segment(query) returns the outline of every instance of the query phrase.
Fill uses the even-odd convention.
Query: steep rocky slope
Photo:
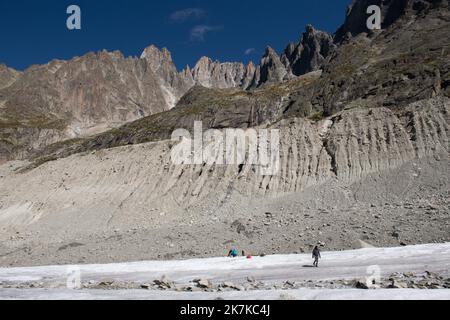
[[[162,142],[161,147],[165,152],[155,152],[163,162],[158,164],[145,161],[136,161],[151,170],[156,170],[161,176],[155,180],[151,194],[158,197],[176,187],[172,194],[177,195],[179,202],[187,205],[191,201],[208,198],[211,190],[217,190],[219,184],[224,191],[230,184],[242,194],[246,196],[297,192],[331,179],[347,182],[357,181],[374,172],[381,172],[398,167],[415,159],[431,157],[444,161],[449,160],[441,156],[448,153],[450,147],[448,138],[450,125],[450,100],[445,97],[416,102],[397,113],[386,108],[356,109],[341,112],[325,120],[317,122],[308,119],[296,118],[281,121],[273,125],[258,128],[281,129],[280,161],[281,171],[274,176],[262,176],[253,164],[242,166],[222,166],[218,165],[180,166],[171,164],[170,152],[175,143]],[[83,151],[91,151],[96,149],[91,148]],[[149,178],[152,174],[144,174]]]
[[[0,166],[0,244],[0,264],[99,262],[126,260],[218,255],[231,245],[241,247],[254,253],[273,253],[309,250],[317,243],[330,249],[353,248],[368,245],[383,246],[450,241],[449,208],[449,131],[450,123],[449,60],[450,4],[446,1],[372,1],[358,0],[349,10],[346,22],[333,38],[309,26],[298,44],[290,45],[281,56],[269,47],[259,66],[219,63],[203,57],[195,68],[176,72],[168,51],[149,47],[138,60],[119,58],[134,66],[133,73],[141,69],[151,72],[159,101],[178,101],[173,108],[148,116],[96,135],[35,147],[28,161],[9,162]],[[175,142],[169,140],[173,130],[180,128],[191,130],[196,120],[202,120],[204,129],[249,128],[280,130],[280,171],[273,176],[261,175],[255,165],[175,165],[170,158]],[[384,30],[370,32],[362,27],[361,11],[369,2],[382,4]],[[60,130],[61,121],[54,118],[39,119],[39,135],[46,130]],[[8,86],[0,92],[11,92],[29,75],[9,75]],[[21,110],[21,125],[37,118]],[[35,104],[45,109],[50,100]],[[111,54],[103,53],[105,60],[113,59]],[[37,137],[29,140],[29,145],[41,139]],[[57,134],[50,132],[47,143]]]
[[[195,66],[191,72],[196,84],[209,88],[217,88],[221,89],[226,88],[246,88],[248,84],[253,78],[255,70],[253,62],[246,66],[241,63],[221,63],[217,61],[213,61],[207,57],[202,57]]]
[[[196,83],[190,71],[186,69],[181,72],[178,72],[172,59],[171,53],[165,48],[161,50],[152,45],[144,50],[140,58],[145,60],[150,68],[156,76],[162,90],[165,100],[167,110],[172,109],[183,95]]]
[[[358,109],[344,111],[326,120],[317,122],[300,118],[281,121],[272,127],[281,129],[280,174],[273,176],[261,176],[255,166],[185,165],[179,166],[172,164],[170,152],[175,143],[167,141],[115,148],[75,155],[46,163],[33,170],[20,171],[27,163],[9,163],[0,167],[0,220],[2,231],[2,264],[57,263],[89,262],[219,255],[230,245],[236,245],[254,253],[290,252],[308,249],[318,242],[331,249],[356,248],[365,242],[378,246],[449,241],[448,199],[450,165],[449,158],[449,99],[438,98],[414,103],[398,113],[386,108]]]
[[[198,85],[213,89],[255,89],[280,84],[312,71],[323,69],[324,73],[315,85],[289,93],[288,103],[274,106],[288,116],[310,116],[316,114],[330,115],[353,105],[396,107],[401,107],[412,102],[441,94],[449,96],[449,46],[448,37],[450,16],[447,1],[355,1],[348,11],[346,21],[333,37],[308,25],[298,44],[290,43],[280,56],[270,46],[258,65],[237,63],[222,63],[203,56],[193,69],[187,67],[178,73],[167,48],[160,50],[153,46],[146,48],[140,58],[124,58],[119,52],[90,54],[67,61],[53,61],[46,65],[32,67],[21,73],[0,65],[0,156],[3,160],[26,157],[32,152],[55,142],[94,134],[143,117],[172,109],[193,86]],[[381,5],[383,16],[383,31],[368,31],[366,25],[367,15],[364,10],[371,4]]]
[[[289,112],[298,115],[303,115],[305,111],[322,112],[327,116],[347,108],[363,106],[376,107],[401,108],[415,101],[441,95],[450,96],[449,86],[450,74],[450,41],[447,35],[450,31],[450,12],[448,2],[438,1],[425,12],[410,10],[398,13],[398,19],[391,21],[386,29],[370,32],[362,32],[354,26],[364,23],[367,16],[360,12],[352,14],[358,8],[362,10],[364,1],[356,1],[342,29],[349,30],[355,37],[348,36],[333,54],[324,68],[323,76],[305,96],[299,96],[291,106]],[[390,6],[384,7],[391,16],[391,10],[397,10],[396,1],[392,1]],[[409,9],[415,1],[404,1]],[[335,39],[339,39],[340,30]],[[358,17],[357,22],[352,21]]]
[[[2,89],[11,85],[19,78],[20,74],[21,73],[13,69],[9,68],[5,65],[4,64],[0,64],[0,89]]]
[[[189,130],[193,129],[194,121],[202,120],[204,129],[215,128],[247,128],[275,122],[283,116],[283,111],[290,102],[289,97],[293,94],[307,90],[320,76],[320,71],[301,76],[292,81],[279,84],[269,85],[263,89],[249,91],[238,89],[210,89],[199,86],[193,87],[179,102],[175,108],[169,111],[144,118],[125,125],[119,128],[90,137],[56,143],[32,153],[31,157],[37,164],[48,160],[66,156],[76,153],[133,144],[169,139],[174,130],[181,128]]]
[[[250,86],[256,90],[243,90],[241,85],[245,68],[242,64],[229,65],[229,79],[236,79],[229,85],[235,89],[208,89],[195,87],[189,91],[169,113],[149,117],[115,130],[90,138],[53,146],[36,154],[52,158],[86,150],[102,148],[167,139],[173,130],[179,128],[192,129],[194,120],[202,119],[206,128],[240,127],[245,128],[297,117],[303,117],[319,120],[341,111],[356,108],[384,108],[399,110],[416,101],[441,96],[450,96],[450,44],[447,35],[450,31],[450,12],[445,2],[440,6],[431,6],[426,12],[410,10],[404,12],[384,30],[368,33],[353,32],[357,37],[350,37],[337,46],[332,43],[329,36],[308,26],[299,44],[289,46],[281,57],[269,47],[256,71]],[[227,87],[227,83],[216,77],[214,81],[208,76],[211,70],[226,69],[224,64],[213,63],[205,57],[193,73],[203,79],[206,86]],[[293,74],[298,67],[304,71],[321,67],[322,73],[316,71],[299,77]],[[343,27],[352,30],[351,11]],[[395,7],[383,7],[390,13]]]
[[[288,45],[283,54],[281,59],[289,72],[296,76],[305,74],[322,68],[326,62],[327,58],[332,54],[336,47],[332,36],[322,31],[315,30],[313,26],[308,25],[299,43],[292,43]]]
[[[188,66],[179,72],[176,68],[169,51],[165,48],[159,49],[152,45],[145,49],[139,58],[125,57],[119,52],[107,52],[91,53],[66,61],[52,61],[45,65],[33,66],[20,73],[1,64],[0,69],[0,160],[21,159],[25,158],[34,151],[53,143],[75,138],[84,137],[118,127],[131,121],[172,109],[189,90],[195,86],[201,86],[212,89],[255,89],[267,84],[274,84],[289,80],[321,67],[332,46],[329,41],[332,37],[309,27],[307,32],[289,55],[279,56],[273,49],[269,49],[262,59],[260,65],[213,61],[207,57],[202,57],[192,69]]]
[[[136,60],[124,57],[119,53],[102,52],[97,54],[90,54],[67,62],[53,61],[46,65],[32,67],[26,70],[19,79],[9,86],[0,90],[0,125],[2,138],[1,149],[11,150],[18,149],[25,153],[31,148],[43,146],[56,141],[102,131],[151,114],[167,110],[166,98],[151,69],[146,65],[145,60]],[[18,156],[16,152],[2,152],[1,156],[7,158]]]
[[[337,31],[335,37],[336,42],[347,40],[362,33],[366,33],[370,32],[367,28],[366,20],[368,16],[367,12],[367,8],[372,5],[378,5],[381,9],[382,17],[381,25],[382,29],[386,29],[390,27],[400,19],[407,17],[423,17],[427,15],[432,11],[441,9],[448,10],[449,6],[448,0],[401,0],[397,1],[383,0],[353,0],[353,2],[348,8],[345,22]]]

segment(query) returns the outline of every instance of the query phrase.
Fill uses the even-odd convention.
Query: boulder
[[[207,289],[211,289],[213,286],[212,282],[206,279],[197,279],[193,281],[197,286],[198,288]]]

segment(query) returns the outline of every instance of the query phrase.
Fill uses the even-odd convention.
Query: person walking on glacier
[[[312,252],[312,257],[314,260],[313,266],[318,268],[319,260],[320,258],[321,260],[321,254],[319,249],[317,245]]]

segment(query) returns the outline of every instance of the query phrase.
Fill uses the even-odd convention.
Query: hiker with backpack
[[[319,249],[317,245],[312,252],[312,257],[314,260],[313,266],[318,268],[319,260],[321,258],[321,254]]]
[[[229,257],[235,258],[238,257],[238,251],[235,249],[231,249],[228,254],[228,258]]]

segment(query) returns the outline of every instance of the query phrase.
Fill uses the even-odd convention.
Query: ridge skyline
[[[156,9],[152,5],[135,0],[124,11],[123,4],[119,1],[100,10],[93,8],[103,3],[92,4],[82,0],[77,2],[82,11],[82,29],[77,31],[68,31],[65,26],[67,1],[56,4],[44,2],[38,4],[10,3],[0,4],[0,33],[4,44],[0,54],[0,62],[21,72],[33,65],[41,65],[53,60],[67,60],[90,52],[111,51],[120,51],[126,57],[138,57],[146,45],[153,44],[159,48],[168,47],[172,53],[178,70],[182,70],[186,65],[193,66],[201,57],[206,56],[213,60],[248,63],[252,60],[256,65],[268,44],[279,53],[285,48],[286,43],[299,40],[299,36],[307,24],[311,24],[318,29],[332,34],[343,23],[345,16],[345,7],[352,1],[344,0],[330,4],[325,1],[315,4],[304,1],[288,3],[293,12],[286,15],[286,10],[271,8],[266,4],[256,6],[254,2],[239,5],[236,12],[203,1],[185,2],[175,2]],[[205,15],[201,18],[189,19],[182,23],[174,23],[169,20],[172,14],[187,8],[202,8]],[[219,25],[224,27],[220,30],[206,34],[203,41],[192,41],[188,35],[194,27],[204,25]],[[132,21],[126,17],[133,15],[137,17]],[[17,11],[21,12],[21,18],[17,19]],[[138,10],[142,12],[138,16],[134,15]],[[16,16],[16,20],[11,20],[9,16]],[[33,51],[33,55],[26,54]]]

